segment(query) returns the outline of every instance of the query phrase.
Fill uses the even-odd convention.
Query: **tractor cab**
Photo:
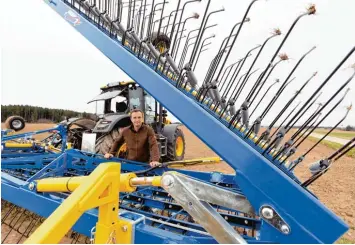
[[[101,93],[87,103],[98,102],[101,104],[101,108],[97,108],[102,119],[108,116],[113,115],[128,115],[131,110],[137,108],[143,111],[146,124],[151,124],[154,122],[155,112],[155,99],[146,92],[138,85],[132,81],[130,82],[122,82],[110,83],[103,87],[101,87]]]

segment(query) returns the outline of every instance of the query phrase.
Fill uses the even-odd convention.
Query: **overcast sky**
[[[2,105],[13,104],[25,104],[44,107],[68,109],[79,111],[94,112],[94,104],[86,103],[99,93],[99,87],[109,82],[130,79],[127,75],[108,59],[61,17],[52,10],[42,1],[16,0],[18,1],[2,0],[0,6],[1,79],[1,101]],[[285,91],[264,122],[270,122],[286,102],[313,72],[318,71],[318,74],[306,88],[297,101],[305,101],[324,80],[355,44],[355,0],[315,0],[311,2],[307,0],[259,0],[252,8],[249,14],[251,21],[244,26],[227,64],[233,63],[245,55],[248,50],[264,41],[270,34],[273,28],[279,27],[284,34],[270,41],[254,67],[261,69],[249,82],[237,103],[239,105],[261,71],[267,64],[294,20],[303,12],[310,3],[316,3],[317,15],[302,17],[280,52],[288,54],[291,59],[277,67],[265,86],[264,90],[278,77],[282,82],[301,56],[313,46],[318,46],[304,61],[294,75],[296,79]],[[212,0],[210,10],[217,10],[223,6],[227,11],[211,16],[209,24],[218,23],[218,27],[209,29],[204,36],[216,34],[210,49],[202,54],[196,70],[197,78],[202,82],[210,62],[218,50],[222,40],[228,35],[233,25],[240,21],[250,1],[246,0]],[[355,54],[353,54],[323,90],[320,102],[325,102],[332,94],[354,71],[346,68],[355,63]],[[350,85],[351,90],[342,104],[322,125],[334,125],[345,113],[345,106],[355,103],[355,79]],[[190,4],[185,13],[185,17],[197,11],[202,16],[207,0],[201,2]],[[355,113],[353,109],[342,125],[355,124]],[[193,29],[199,26],[201,19],[189,21],[188,29]],[[241,74],[246,72],[253,59],[252,56],[245,65]],[[170,0],[170,10],[174,7],[176,0]],[[275,90],[266,97],[265,102],[269,101]],[[264,107],[260,107],[256,114],[260,113]],[[170,14],[169,7],[164,15]]]

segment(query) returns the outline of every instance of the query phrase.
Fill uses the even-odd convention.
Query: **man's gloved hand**
[[[151,163],[150,161],[150,166],[153,167],[161,165],[162,164],[156,161],[152,161]]]
[[[104,155],[104,158],[109,159],[113,157],[113,154],[107,153]]]

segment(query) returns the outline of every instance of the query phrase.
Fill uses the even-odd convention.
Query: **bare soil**
[[[349,225],[350,228],[343,238],[350,242],[355,243],[355,158],[343,157],[335,163],[329,171],[309,187],[312,192],[317,196],[322,203],[334,212]],[[183,126],[186,142],[186,150],[185,159],[216,156],[214,152],[187,129]],[[323,158],[327,157],[333,150],[323,145],[318,145],[307,157],[302,164],[297,167],[295,173],[302,182],[310,177],[310,173],[308,169],[309,164]],[[211,165],[211,164],[186,167],[188,169],[207,172],[216,171],[226,173],[233,173],[234,171],[226,162],[219,163]],[[42,129],[52,127],[52,124],[26,124],[26,128],[22,132]],[[314,143],[307,140],[299,147],[298,152],[300,153],[304,152],[311,147]],[[16,243],[19,238],[16,235],[7,237],[5,243]],[[2,237],[6,233],[7,229],[2,226]],[[62,240],[65,244],[66,239]]]

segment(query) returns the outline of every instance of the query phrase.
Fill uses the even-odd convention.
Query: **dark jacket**
[[[140,162],[144,162],[159,161],[160,156],[157,142],[154,130],[149,126],[143,124],[137,133],[132,125],[124,128],[119,135],[114,141],[109,153],[115,155],[120,145],[125,142],[127,147],[127,159]]]

